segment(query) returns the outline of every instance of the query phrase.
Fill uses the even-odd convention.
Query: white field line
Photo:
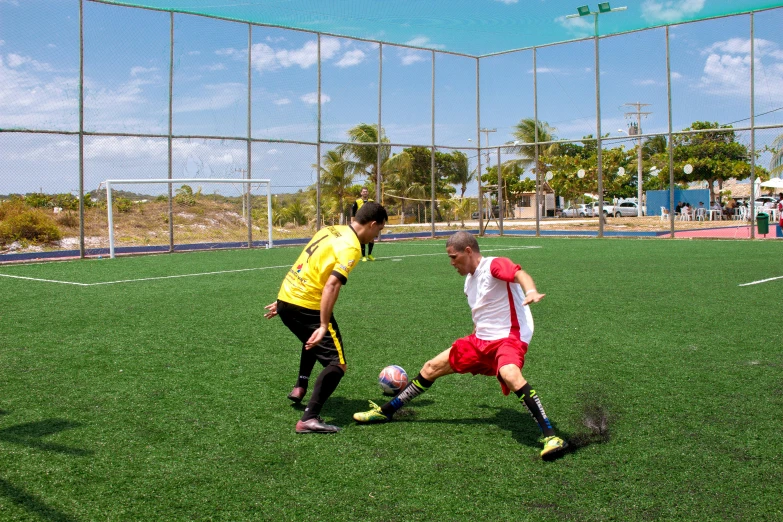
[[[91,286],[91,284],[74,282],[44,279],[28,277],[20,276],[5,274],[0,273],[0,277],[4,277],[18,279],[35,281],[62,284],[67,284],[79,286]]]
[[[749,286],[763,283],[776,280],[783,279],[783,276],[779,276],[777,277],[776,277],[760,280],[742,284],[739,284],[740,287]]]
[[[36,278],[11,275],[0,273],[0,277],[5,277],[35,281],[62,284],[67,284],[85,287],[128,283],[181,278],[234,273],[275,269],[281,269],[290,268],[290,264],[285,265],[260,267],[197,273],[175,275],[161,276],[142,278],[90,283],[84,283]],[[398,259],[410,257],[441,256],[445,256],[444,251],[439,253],[417,254],[397,256],[391,256],[379,257],[375,259]],[[482,252],[488,252],[531,249],[542,248],[541,246],[524,246],[520,247],[513,247],[485,250]]]

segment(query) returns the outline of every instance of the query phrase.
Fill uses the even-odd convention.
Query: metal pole
[[[754,98],[755,96],[754,68],[755,48],[754,13],[751,12],[750,17],[750,89],[750,111],[751,133],[751,156],[750,154],[751,162],[750,168],[751,178],[751,183],[750,192],[752,201],[751,205],[751,224],[750,235],[751,239],[755,239],[755,229],[754,225],[755,219],[755,200],[754,196],[755,172],[755,102]]]
[[[598,196],[599,194],[599,226],[598,237],[603,237],[604,233],[604,223],[603,200],[604,196],[603,189],[602,154],[601,125],[600,81],[599,43],[598,32],[598,13],[593,13],[594,18],[595,42],[595,70],[596,104],[597,158]]]
[[[108,220],[109,237],[110,253],[110,258],[115,259],[114,238],[113,213],[112,205],[112,201],[111,184],[108,180],[106,183],[107,200]]]
[[[383,194],[381,184],[381,140],[382,118],[382,87],[383,65],[383,59],[382,50],[383,44],[379,42],[379,69],[378,92],[378,144],[377,155],[376,178],[376,201],[383,205]]]
[[[247,106],[247,179],[252,179],[252,154],[251,150],[252,130],[252,106],[251,102],[252,82],[252,24],[248,24],[248,58],[247,73],[248,83]],[[252,221],[251,198],[251,184],[246,184],[247,214],[248,248],[252,248]]]
[[[318,98],[317,113],[317,142],[316,147],[317,159],[316,163],[317,167],[316,180],[316,230],[320,230],[322,217],[321,196],[321,36],[319,32],[317,35],[317,94]],[[268,213],[271,221],[271,207]],[[269,204],[271,205],[271,192],[269,198]],[[270,235],[270,245],[272,239]]]
[[[480,131],[481,127],[480,118],[480,62],[478,58],[476,58],[476,101],[477,145],[477,166],[476,175],[478,187],[478,208],[479,230],[479,235],[483,236],[484,232],[483,225],[483,209],[482,200],[483,198],[481,180],[481,152]]]
[[[174,57],[174,13],[170,12],[170,53],[169,76],[168,123],[168,179],[173,179],[173,79]],[[168,183],[168,188],[167,192],[168,198],[168,214],[169,236],[169,251],[174,252],[173,202],[172,185]]]
[[[79,148],[78,154],[79,158],[79,243],[80,258],[85,258],[84,221],[84,148],[84,42],[84,23],[83,6],[84,0],[80,0],[79,5],[79,38],[80,42],[79,59],[80,63],[79,68]]]
[[[540,237],[540,188],[538,166],[539,159],[538,140],[538,116],[537,93],[537,48],[533,46],[533,77],[534,83],[533,87],[534,107],[534,171],[536,176],[535,197],[535,205],[536,237]]]
[[[675,212],[674,189],[674,173],[673,154],[672,105],[671,72],[670,49],[670,43],[669,26],[667,25],[665,29],[666,47],[667,88],[668,122],[668,139],[669,173],[669,189],[670,205],[669,209],[670,223],[670,237],[675,238]]]
[[[497,153],[498,186],[499,226],[499,234],[502,236],[504,232],[503,227],[504,208],[503,187],[503,182],[501,164],[501,148],[498,146]]]
[[[271,179],[267,184],[267,217],[269,234],[268,243],[268,248],[273,248],[272,225],[272,202]]]
[[[436,188],[435,155],[435,69],[435,52],[431,50],[432,58],[432,77],[431,100],[431,199],[430,203],[431,217],[431,237],[435,239],[435,210]]]

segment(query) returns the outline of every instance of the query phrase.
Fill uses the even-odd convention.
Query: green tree
[[[548,142],[558,140],[554,133],[555,129],[545,122],[540,121],[536,122],[533,118],[523,118],[517,125],[513,134],[516,140],[520,143],[512,148],[512,151],[520,156],[520,159],[516,160],[521,167],[526,168],[532,167],[533,173],[544,173],[547,169],[545,163],[541,161],[541,156],[551,157],[558,154],[562,144],[552,143],[541,145],[537,145],[534,143]],[[539,160],[539,164],[534,166],[536,149],[538,147]],[[536,131],[538,139],[536,141]]]
[[[326,152],[323,157],[323,163],[321,167],[321,178],[322,196],[333,197],[337,202],[338,223],[342,223],[347,215],[346,197],[349,193],[354,182],[355,174],[356,164],[346,157],[339,146],[337,149],[331,150]],[[318,168],[317,164],[312,166]]]
[[[715,184],[720,191],[724,181],[731,178],[739,180],[747,179],[750,175],[750,152],[746,146],[737,142],[736,134],[730,125],[721,125],[716,122],[695,121],[685,131],[719,129],[711,132],[701,132],[673,136],[673,158],[675,166],[674,177],[676,182],[687,183],[707,181],[710,191],[710,201],[715,199]],[[653,156],[653,161],[660,170],[659,175],[664,179],[669,179],[668,162],[668,153],[658,153]],[[769,177],[767,171],[761,167],[756,167],[757,175],[763,178]],[[683,166],[689,164],[694,168],[690,174],[684,172]]]

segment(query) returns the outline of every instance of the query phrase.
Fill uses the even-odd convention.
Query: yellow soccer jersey
[[[323,289],[330,275],[334,274],[345,284],[349,274],[361,257],[360,242],[356,233],[350,226],[328,226],[316,233],[286,275],[278,295],[278,299],[309,309],[319,310]]]

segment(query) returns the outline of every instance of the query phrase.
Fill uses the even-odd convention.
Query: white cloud
[[[276,49],[264,43],[252,44],[252,67],[258,72],[268,71],[295,66],[305,69],[316,65],[318,56],[318,41],[312,40],[304,43],[299,49]],[[321,38],[321,57],[323,61],[328,61],[335,57],[341,48],[340,40],[334,38]],[[239,50],[230,51],[222,49],[223,54],[236,59],[244,59],[247,51]]]
[[[593,36],[594,30],[594,26],[592,21],[592,17],[577,17],[569,18],[565,16],[559,16],[554,21],[569,31],[576,37]]]
[[[352,50],[347,52],[343,56],[335,65],[342,68],[354,66],[359,64],[364,61],[365,55],[364,51],[358,50]]]
[[[706,0],[684,0],[676,2],[670,0],[661,2],[653,0],[647,0],[642,5],[642,16],[647,22],[654,23],[669,23],[689,19],[703,9]]]
[[[52,67],[46,63],[39,62],[29,57],[13,53],[9,53],[6,57],[8,66],[12,68],[18,68],[22,66],[28,66],[36,71],[53,71]]]
[[[247,86],[242,83],[229,83],[207,85],[203,86],[206,92],[199,96],[185,97],[180,97],[175,99],[174,112],[179,113],[221,109],[232,106],[245,100],[247,95]]]
[[[647,86],[660,85],[660,82],[657,81],[652,79],[645,79],[641,80],[636,78],[633,82],[634,85],[639,86]]]
[[[318,96],[317,92],[312,92],[304,95],[300,97],[303,102],[309,104],[318,104]],[[330,97],[328,95],[321,93],[321,103],[326,103],[330,101]]]
[[[130,75],[133,77],[143,74],[154,72],[158,71],[158,68],[154,67],[150,68],[140,67],[142,66],[136,66],[131,68]]]
[[[418,47],[432,49],[444,49],[447,47],[445,45],[441,44],[432,43],[428,37],[424,36],[418,36],[406,42],[406,44],[414,47]]]
[[[215,63],[215,64],[203,66],[201,69],[202,70],[213,72],[216,71],[221,71],[226,69],[226,65],[222,63]]]
[[[672,72],[671,74],[671,78],[674,80],[678,80],[682,78],[684,76],[680,73],[676,72]]]
[[[199,51],[189,51],[187,54],[190,56],[197,56],[201,54],[201,52]]]
[[[750,90],[750,39],[732,38],[727,40],[715,42],[701,51],[706,57],[700,80],[697,87],[701,92],[715,95],[748,97]],[[783,52],[777,43],[762,39],[757,39],[755,56],[756,94],[759,99],[764,99],[774,103],[783,103]]]
[[[281,98],[274,100],[274,104],[279,106],[291,104],[291,100],[287,98]]]
[[[402,65],[406,66],[411,65],[415,63],[427,61],[428,59],[426,52],[410,49],[406,49],[400,52],[400,57]]]
[[[275,155],[280,154],[280,150],[279,152],[278,149],[272,148],[265,152],[269,155]]]

